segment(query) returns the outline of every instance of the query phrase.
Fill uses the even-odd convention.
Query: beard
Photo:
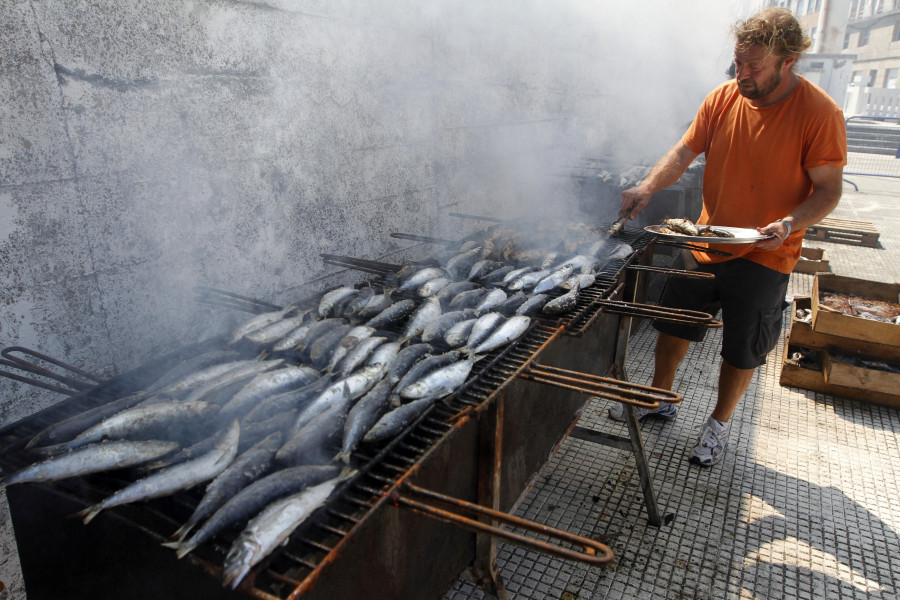
[[[755,100],[763,98],[774,91],[782,81],[780,69],[774,72],[771,77],[760,85],[755,84],[750,88],[744,88],[739,83],[738,88],[740,93],[745,97],[751,100]]]

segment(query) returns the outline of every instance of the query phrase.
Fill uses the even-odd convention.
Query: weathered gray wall
[[[211,335],[244,315],[196,303],[192,286],[203,284],[282,303],[315,290],[334,269],[321,264],[319,252],[395,258],[409,245],[387,237],[392,230],[453,237],[473,225],[445,216],[449,210],[488,214],[514,210],[562,210],[571,193],[564,173],[586,155],[613,149],[623,161],[634,160],[640,147],[652,158],[672,143],[708,88],[722,79],[728,53],[725,30],[734,13],[717,0],[697,0],[670,8],[654,4],[499,0],[495,2],[300,0],[2,1],[0,9],[0,346],[24,345],[109,377],[181,343]],[[57,395],[0,378],[0,426],[60,399]]]

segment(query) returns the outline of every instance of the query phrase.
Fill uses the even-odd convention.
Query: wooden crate
[[[880,234],[871,222],[825,218],[814,225],[807,227],[804,238],[814,240],[851,244],[870,247],[877,247]]]
[[[824,249],[803,247],[801,250],[801,258],[794,267],[793,272],[813,274],[819,272],[828,272],[830,269],[829,262],[825,257],[825,253]]]
[[[888,371],[860,366],[846,361],[826,350],[822,350],[822,364],[825,381],[830,385],[858,389],[865,392],[885,394],[900,399],[900,374]]]
[[[895,346],[900,346],[900,325],[841,314],[822,309],[819,304],[820,292],[825,291],[846,294],[852,294],[857,296],[896,303],[900,297],[900,284],[890,284],[823,273],[817,273],[813,284],[812,299],[813,330],[819,333]]]
[[[797,310],[802,309],[811,310],[811,298],[807,296],[794,296],[792,315],[789,335],[792,344],[809,348],[873,357],[879,357],[889,361],[900,362],[900,347],[887,345],[872,341],[844,337],[818,332],[812,328],[812,324],[798,320],[796,316]]]

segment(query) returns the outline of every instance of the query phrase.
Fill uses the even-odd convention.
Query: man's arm
[[[824,165],[807,171],[813,185],[813,192],[800,204],[783,217],[783,221],[791,223],[791,231],[795,232],[818,222],[831,213],[838,204],[842,192],[843,174],[843,167],[834,165]],[[781,222],[774,222],[758,229],[758,233],[766,235],[775,235],[772,239],[763,240],[754,244],[756,247],[766,250],[772,250],[781,246],[787,234],[787,227]]]
[[[635,218],[647,205],[653,194],[675,183],[691,163],[699,155],[687,147],[680,139],[654,166],[645,179],[637,185],[627,190],[623,191],[619,217]]]

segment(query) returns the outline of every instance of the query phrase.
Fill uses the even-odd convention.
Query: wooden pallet
[[[879,231],[869,222],[826,218],[806,229],[805,239],[850,244],[871,247],[878,247]]]

